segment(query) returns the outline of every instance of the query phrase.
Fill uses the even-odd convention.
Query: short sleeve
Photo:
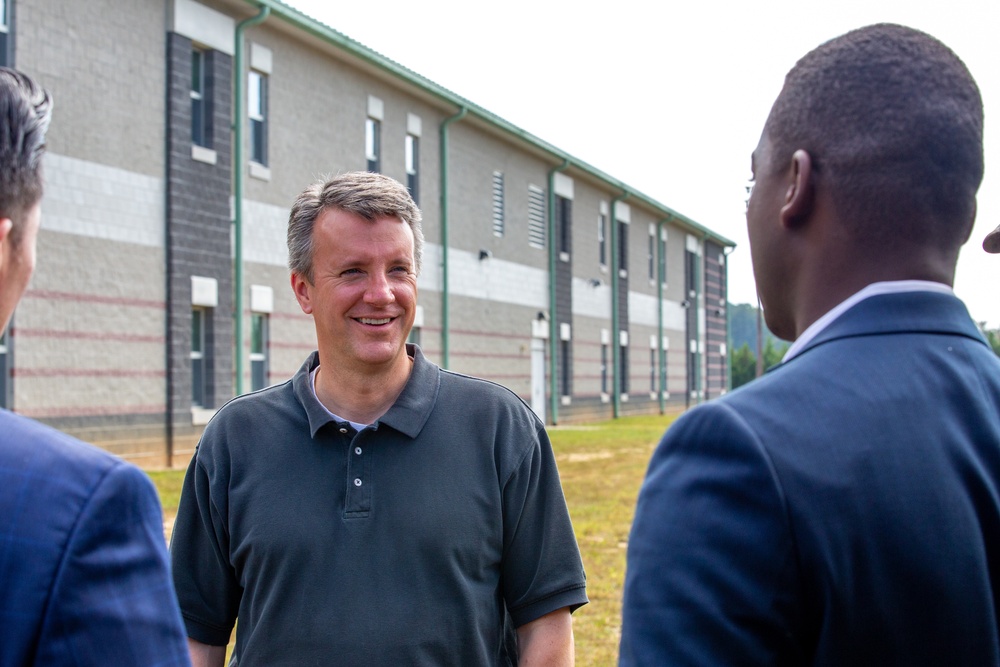
[[[211,478],[208,468],[199,457],[204,453],[202,444],[190,463],[184,481],[170,546],[173,574],[181,610],[189,637],[204,644],[223,646],[229,642],[236,619],[242,593],[229,559],[229,542],[226,518],[225,485]]]
[[[506,603],[516,628],[557,609],[568,607],[573,610],[587,603],[584,569],[568,512],[550,442],[542,426],[538,425],[534,432],[528,431],[522,436],[530,439],[532,444],[503,489],[504,530],[503,585]]]

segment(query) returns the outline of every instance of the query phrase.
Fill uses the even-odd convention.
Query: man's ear
[[[10,235],[14,224],[10,218],[0,218],[0,270],[4,269],[4,262],[6,259],[11,241]]]
[[[313,308],[311,301],[311,291],[310,293],[311,284],[300,274],[293,271],[290,275],[290,282],[292,290],[302,310],[306,314],[312,314]]]
[[[811,177],[812,173],[812,160],[808,152],[802,149],[798,149],[793,153],[789,167],[787,188],[780,214],[781,221],[784,226],[789,228],[798,226],[812,214],[815,198],[814,185]]]

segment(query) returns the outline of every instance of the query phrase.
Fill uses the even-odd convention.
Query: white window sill
[[[197,426],[202,426],[207,424],[216,412],[216,409],[196,407],[191,407],[192,421],[192,425]]]
[[[217,154],[215,150],[194,144],[191,145],[191,156],[193,160],[212,165],[217,165]]]
[[[271,170],[267,167],[257,162],[251,161],[249,164],[249,175],[253,178],[264,181],[271,181]]]

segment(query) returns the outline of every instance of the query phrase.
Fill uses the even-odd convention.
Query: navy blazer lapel
[[[933,292],[920,291],[872,296],[855,305],[835,320],[804,347],[796,358],[814,348],[834,340],[859,336],[901,333],[932,333],[964,336],[986,344],[982,334],[975,325],[962,301],[955,296]]]

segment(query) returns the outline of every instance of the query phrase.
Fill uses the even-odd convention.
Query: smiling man
[[[574,662],[571,611],[587,602],[582,565],[545,428],[526,404],[502,386],[440,369],[405,341],[414,322],[423,243],[419,212],[403,185],[383,175],[354,171],[308,187],[295,202],[289,219],[288,242],[292,289],[303,311],[314,318],[318,347],[291,381],[230,401],[209,424],[187,474],[171,547],[176,583],[195,665],[222,665],[233,624],[239,618],[235,651],[239,665],[570,665]]]
[[[669,429],[655,453],[640,493],[628,549],[620,665],[875,666],[1000,665],[1000,363],[951,289],[960,248],[971,235],[983,169],[983,107],[978,87],[962,61],[937,39],[904,26],[882,24],[854,30],[806,54],[788,74],[751,159],[755,183],[746,214],[755,277],[768,328],[794,343],[781,364],[754,382],[687,413]]]

